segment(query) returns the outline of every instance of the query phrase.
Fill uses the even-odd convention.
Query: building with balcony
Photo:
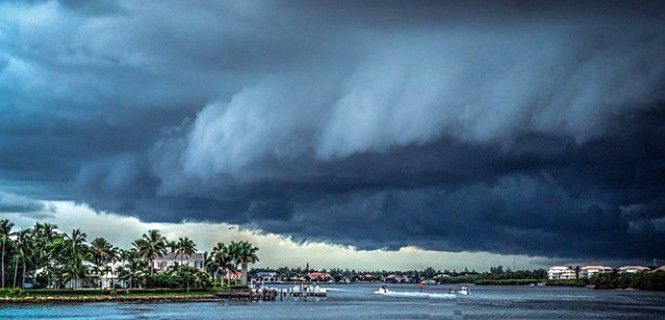
[[[549,268],[548,267],[547,275],[549,280],[563,280],[576,279],[576,273],[574,269],[566,266],[554,266]]]

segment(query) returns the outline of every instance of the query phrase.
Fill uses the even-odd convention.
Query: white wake
[[[376,291],[373,293],[392,297],[413,298],[419,298],[442,299],[452,299],[456,297],[456,294],[437,293],[415,292],[411,292],[389,291],[386,292],[382,291]]]

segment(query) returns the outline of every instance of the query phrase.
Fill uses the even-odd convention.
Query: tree
[[[135,280],[140,278],[144,276],[145,274],[144,270],[148,267],[146,261],[142,259],[137,256],[136,251],[132,250],[123,250],[121,254],[121,258],[123,261],[123,265],[118,268],[118,274],[121,279],[127,281],[129,289],[133,288]]]
[[[57,226],[49,223],[36,223],[33,229],[34,251],[33,261],[35,265],[34,269],[44,268],[48,266],[50,261],[51,255],[50,249],[52,242],[60,235],[56,232]]]
[[[145,260],[150,263],[150,275],[153,276],[154,272],[154,259],[161,257],[165,255],[167,251],[167,241],[165,237],[160,234],[159,230],[149,230],[147,234],[143,234],[142,238],[135,241],[133,244],[139,257]]]
[[[219,242],[213,249],[211,254],[211,258],[208,262],[208,268],[211,269],[214,274],[213,278],[217,278],[220,272],[236,271],[235,270],[234,262],[235,258],[231,256],[229,248],[223,243]],[[222,283],[223,286],[223,280]]]
[[[240,242],[231,242],[229,250],[231,254],[231,256],[235,258],[236,263],[241,265],[241,285],[247,285],[247,279],[248,265],[258,262],[260,260],[256,254],[258,248],[253,246],[252,244],[246,241],[242,241]]]
[[[0,241],[1,249],[2,253],[0,263],[1,261],[1,288],[4,289],[5,287],[5,262],[6,246],[10,239],[11,231],[14,225],[13,223],[6,219],[2,219],[4,220],[0,220]]]
[[[194,242],[190,239],[187,237],[182,238],[181,236],[178,241],[175,247],[175,251],[176,257],[180,257],[180,265],[182,265],[183,257],[188,257],[196,253],[196,246]]]
[[[110,267],[106,264],[115,260],[118,254],[117,248],[112,245],[105,239],[100,237],[95,239],[91,243],[91,253],[94,260],[95,266],[93,270],[98,276],[98,278],[100,289],[102,289],[102,276],[112,271]]]
[[[83,262],[88,259],[90,252],[85,240],[87,235],[78,229],[73,230],[71,235],[66,234],[61,238],[54,240],[53,251],[62,266],[62,276],[64,279],[72,281],[72,288],[76,289],[79,279],[87,277],[88,271]]]
[[[102,265],[110,262],[114,260],[117,256],[117,249],[110,243],[106,239],[102,238],[95,238],[91,243],[91,247],[90,247],[93,258],[96,265]]]
[[[23,288],[26,279],[27,265],[28,261],[32,260],[33,254],[33,242],[32,233],[30,229],[26,229],[18,233],[16,237],[16,244],[17,252],[20,257],[22,265],[22,269],[21,286]]]

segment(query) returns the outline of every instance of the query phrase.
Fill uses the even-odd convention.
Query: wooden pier
[[[303,297],[326,298],[327,294],[325,289],[316,291],[310,290],[298,290],[283,288],[264,288],[262,289],[235,289],[216,292],[214,296],[220,299],[248,301],[275,301],[279,299],[281,301],[288,297],[299,298]]]

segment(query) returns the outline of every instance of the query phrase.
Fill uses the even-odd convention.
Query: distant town
[[[367,282],[398,283],[415,283],[436,284],[459,283],[498,284],[508,284],[512,281],[516,284],[536,284],[549,282],[550,285],[577,284],[569,280],[590,280],[594,279],[602,275],[636,275],[644,273],[661,273],[665,276],[665,266],[656,267],[636,266],[631,265],[615,268],[594,265],[580,266],[552,266],[547,269],[525,270],[512,270],[503,266],[491,267],[488,272],[479,272],[466,268],[462,271],[450,270],[436,270],[430,267],[420,271],[364,271],[333,269],[328,270],[324,269],[314,270],[307,265],[303,268],[290,268],[284,267],[276,269],[262,268],[255,269],[250,272],[253,281],[262,283],[285,282],[307,282],[314,281],[319,282],[342,283]],[[589,284],[583,281],[579,284]]]

